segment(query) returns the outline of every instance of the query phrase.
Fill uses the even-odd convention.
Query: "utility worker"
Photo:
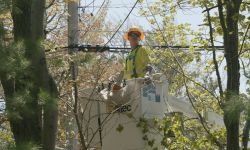
[[[146,73],[149,70],[147,70],[149,62],[149,57],[147,53],[145,48],[144,48],[139,44],[141,40],[145,39],[144,38],[144,34],[142,30],[138,27],[136,26],[132,26],[125,34],[125,40],[129,41],[130,42],[131,50],[126,58],[124,72],[124,79],[129,79],[133,78],[144,77]]]
[[[136,26],[132,26],[134,27],[129,28],[128,32],[125,33],[125,40],[126,40],[130,42],[131,50],[126,58],[124,71],[123,72],[123,78],[126,79],[130,79],[134,78],[143,77],[147,74],[145,73],[148,72],[152,71],[152,67],[148,66],[150,60],[145,48],[144,48],[140,45],[140,41],[144,39],[144,34],[142,30],[138,27]],[[118,84],[121,82],[117,81],[119,82],[113,84],[111,89],[114,91],[120,90],[122,87]],[[119,79],[122,77],[118,77]]]

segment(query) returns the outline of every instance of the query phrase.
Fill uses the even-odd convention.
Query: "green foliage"
[[[33,113],[32,108],[29,104],[33,103],[32,93],[31,89],[33,89],[34,85],[35,84],[30,81],[26,79],[31,78],[32,78],[32,69],[30,66],[30,62],[26,57],[24,44],[23,42],[19,42],[9,46],[5,46],[2,48],[0,50],[1,55],[0,59],[0,63],[5,65],[0,65],[0,74],[5,80],[14,81],[12,82],[14,89],[17,88],[19,89],[15,91],[12,96],[7,98],[8,110],[7,108],[8,114],[8,116],[13,119],[21,119],[20,112],[24,114],[31,114]]]
[[[239,119],[237,118],[239,114],[238,113],[242,112],[244,109],[244,105],[242,101],[242,99],[240,99],[238,95],[234,95],[230,97],[232,98],[226,102],[225,105],[224,112],[229,116],[230,116],[231,119],[229,120],[233,122],[235,119]]]
[[[48,92],[44,90],[41,89],[39,93],[39,103],[42,105],[46,104],[48,102],[50,98],[50,96]]]
[[[7,79],[21,78],[24,77],[25,74],[28,74],[27,69],[30,64],[30,62],[26,59],[25,54],[25,50],[23,42],[18,42],[20,43],[16,43],[12,46],[7,47],[3,47],[0,51],[2,57],[0,57],[0,60],[1,64],[6,64],[0,66],[0,73],[8,73],[8,75]]]
[[[1,124],[0,125],[0,149],[3,150],[8,150],[14,148],[14,141],[12,133],[9,125],[7,121]]]
[[[42,106],[46,106],[43,108],[48,109],[48,108],[51,109],[56,110],[57,108],[57,97],[53,97],[46,89],[40,89],[40,92],[38,94],[38,104]]]
[[[124,128],[121,124],[119,124],[116,129],[116,131],[121,132],[125,129]]]
[[[9,149],[10,150],[41,150],[41,147],[35,144],[31,143],[26,143],[22,144],[17,146],[19,147],[15,146]]]
[[[4,28],[4,26],[1,19],[0,22],[1,20],[0,25],[0,37],[1,43],[0,46],[3,47],[3,43],[2,42],[3,42],[3,38],[5,33]]]
[[[10,10],[11,2],[10,0],[0,0],[0,14],[4,14],[9,8]],[[0,18],[1,18],[1,17],[0,16]]]
[[[140,118],[139,122],[137,123],[137,127],[140,127],[142,130],[143,134],[145,134],[149,131],[148,124],[147,120],[144,118]],[[146,136],[145,138],[147,139]]]
[[[226,140],[225,137],[226,132],[224,128],[219,128],[212,130],[211,131],[211,135],[206,134],[206,133],[202,126],[198,123],[198,120],[194,119],[191,120],[184,117],[183,117],[181,113],[171,113],[159,121],[159,119],[154,120],[154,123],[152,124],[145,119],[141,118],[138,123],[137,127],[141,128],[144,135],[142,138],[148,145],[150,147],[153,149],[157,149],[157,147],[155,147],[155,143],[156,139],[154,139],[152,135],[151,136],[152,131],[157,132],[162,135],[161,141],[161,145],[170,150],[179,149],[188,149],[192,150],[195,149],[199,150],[201,149],[212,150],[219,149],[218,146],[214,143],[214,139],[210,137],[213,136],[217,140],[222,143],[225,143]]]

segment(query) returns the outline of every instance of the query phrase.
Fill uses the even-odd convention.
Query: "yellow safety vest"
[[[148,52],[147,54],[146,49],[141,46],[138,46],[132,50],[128,55],[126,58],[125,64],[124,75],[124,79],[129,79],[133,78],[144,77],[146,72],[146,67],[150,60],[149,59]]]

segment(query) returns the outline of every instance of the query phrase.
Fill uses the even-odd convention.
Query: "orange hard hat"
[[[139,32],[140,34],[139,38],[140,36],[140,40],[143,40],[144,39],[144,35],[143,30],[136,26],[131,26],[133,27],[129,28],[130,29],[126,32],[124,37],[126,41],[127,40],[128,42],[129,33],[132,32]]]

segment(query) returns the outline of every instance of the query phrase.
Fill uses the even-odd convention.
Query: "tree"
[[[225,95],[224,117],[224,121],[227,131],[227,150],[239,150],[239,121],[241,109],[237,106],[231,110],[227,110],[227,105],[231,105],[239,100],[240,73],[239,54],[238,22],[239,20],[239,12],[242,1],[240,0],[225,1],[225,7],[226,11],[223,13],[223,5],[221,0],[218,0],[218,8],[220,21],[223,32],[224,49],[227,67],[227,87]],[[234,114],[234,116],[231,115]]]
[[[156,32],[160,33],[158,39],[161,39],[161,41],[171,45],[174,38],[170,38],[177,32],[171,32],[177,27],[169,26],[168,25],[170,21],[169,16],[178,9],[185,10],[197,6],[205,11],[204,25],[203,29],[209,28],[210,32],[208,36],[200,34],[192,35],[193,40],[188,44],[195,45],[202,45],[205,49],[209,44],[213,47],[216,40],[222,41],[224,48],[224,56],[221,57],[216,56],[217,52],[215,48],[212,49],[213,55],[212,63],[208,63],[208,68],[211,68],[211,72],[215,73],[217,77],[216,84],[213,83],[213,88],[207,88],[207,85],[201,86],[202,84],[198,83],[196,79],[202,78],[203,74],[199,74],[195,78],[183,67],[178,58],[179,55],[170,51],[170,60],[173,59],[178,68],[174,67],[182,77],[181,84],[185,88],[186,95],[188,95],[188,99],[192,100],[195,105],[194,109],[198,109],[197,113],[201,112],[201,108],[199,106],[210,108],[216,105],[207,105],[210,100],[212,99],[218,102],[216,107],[212,108],[220,112],[219,110],[223,110],[224,121],[226,129],[227,145],[227,149],[232,150],[230,149],[236,150],[240,149],[239,142],[240,134],[241,112],[244,111],[247,115],[249,110],[248,106],[248,102],[243,101],[243,96],[248,97],[250,96],[247,94],[240,93],[240,65],[239,60],[245,56],[242,54],[248,51],[242,49],[248,47],[246,38],[249,27],[249,21],[244,14],[244,12],[249,12],[249,1],[233,0],[229,1],[227,0],[223,1],[219,0],[213,1],[206,1],[208,0],[200,1],[191,0],[185,1],[182,0],[174,1],[163,0],[148,8],[149,10],[143,13],[147,15],[148,11],[150,16],[154,16],[149,19],[149,22],[157,27]],[[249,132],[249,117],[244,115],[242,116],[246,118],[246,122],[243,134],[243,146],[246,150]],[[227,75],[227,82],[225,88],[220,76],[220,72]],[[221,64],[224,57],[226,60],[225,70],[221,71],[217,64]],[[157,22],[155,14],[163,18],[162,25]],[[210,93],[210,98],[204,96],[201,91],[200,88]],[[217,142],[216,138],[214,141],[221,149],[224,144],[223,141]],[[212,132],[211,128],[208,128],[207,133]],[[200,117],[201,123],[203,122],[204,117]],[[195,58],[201,58],[197,54]],[[200,103],[201,99],[205,100]],[[242,106],[246,103],[246,107]],[[174,64],[167,64],[170,66]],[[196,40],[198,39],[204,39],[202,40]],[[196,43],[192,42],[192,41],[196,41]]]
[[[55,148],[55,143],[57,123],[57,100],[58,94],[57,89],[53,80],[49,74],[45,58],[45,53],[42,44],[44,37],[44,23],[45,0],[13,0],[11,4],[12,8],[13,31],[14,41],[8,47],[4,47],[1,51],[1,57],[0,59],[2,64],[0,71],[0,78],[4,91],[8,118],[14,137],[17,150],[18,149],[30,149],[35,146],[40,147],[46,150],[51,150]]]

